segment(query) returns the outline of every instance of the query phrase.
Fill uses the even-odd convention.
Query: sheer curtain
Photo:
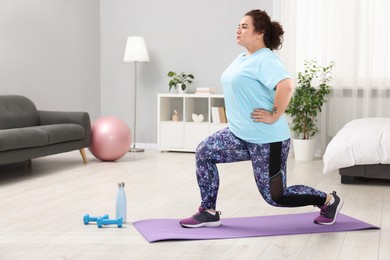
[[[283,48],[279,51],[279,55],[293,76],[302,70],[304,61],[314,59],[321,65],[328,65],[331,61],[335,62],[332,82],[333,90],[319,120],[321,130],[318,138],[321,142],[322,152],[327,143],[345,123],[355,118],[370,117],[390,117],[390,0],[344,0],[340,1],[332,0],[274,0],[274,19],[278,20],[283,26],[285,33]]]

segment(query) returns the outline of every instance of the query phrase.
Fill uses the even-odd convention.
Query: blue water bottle
[[[125,185],[124,182],[120,182],[119,184],[118,182],[118,189],[116,201],[116,218],[121,217],[122,217],[123,223],[127,222],[126,221],[127,215],[127,205],[126,196],[124,188]]]

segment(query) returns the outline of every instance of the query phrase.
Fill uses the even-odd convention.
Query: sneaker
[[[193,228],[204,227],[217,227],[221,225],[220,217],[221,213],[221,212],[217,211],[213,214],[207,211],[203,208],[199,206],[199,212],[195,214],[191,217],[184,219],[181,220],[180,223],[183,227]]]
[[[322,225],[331,225],[335,223],[338,214],[343,205],[343,199],[338,196],[337,196],[335,191],[333,191],[332,196],[334,197],[335,201],[331,204],[327,204],[321,207],[318,207],[321,209],[320,214],[321,215],[316,218],[315,217],[314,223]]]

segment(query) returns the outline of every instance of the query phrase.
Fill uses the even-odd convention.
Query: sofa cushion
[[[54,124],[50,125],[9,129],[0,130],[0,151],[14,150],[17,149],[27,148],[43,146],[64,142],[78,140],[83,139],[85,135],[85,130],[81,125],[75,124]]]
[[[83,127],[81,125],[68,123],[66,124],[58,124],[39,126],[37,127],[46,133],[48,137],[48,143],[46,144],[52,144],[70,141],[83,139],[85,135],[85,131]]]
[[[34,103],[29,99],[23,96],[13,95],[0,95],[0,129],[7,129],[23,127],[36,126],[40,123],[38,112]]]
[[[48,141],[48,136],[46,132],[36,127],[27,127],[23,128],[11,129],[0,130],[0,151],[12,150],[17,149],[34,147],[47,145]]]

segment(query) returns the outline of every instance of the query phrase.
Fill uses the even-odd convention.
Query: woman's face
[[[249,16],[244,16],[241,20],[236,33],[237,43],[243,46],[244,47],[248,47],[259,41],[259,37],[262,36],[262,33],[255,32],[255,27],[254,27],[252,18]]]

